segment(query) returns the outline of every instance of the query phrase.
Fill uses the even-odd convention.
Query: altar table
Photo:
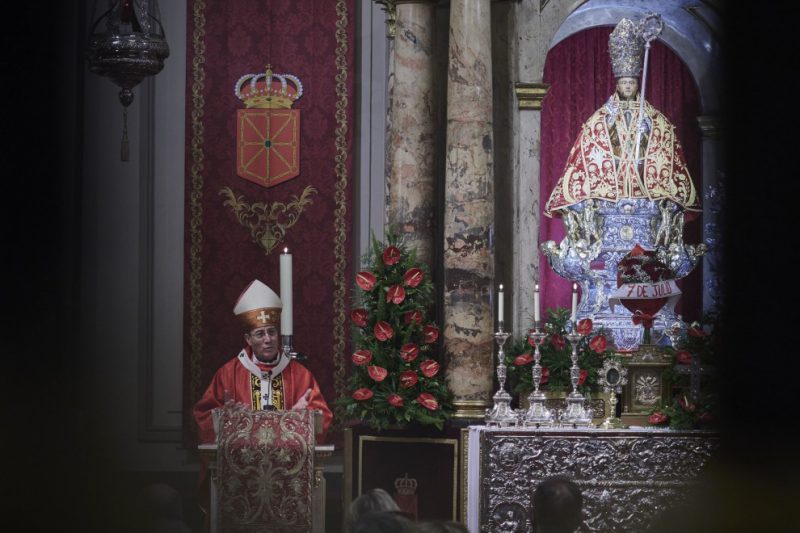
[[[645,531],[655,515],[679,502],[689,486],[695,484],[705,465],[719,447],[718,433],[706,431],[676,431],[652,428],[637,428],[624,430],[506,428],[471,426],[468,431],[467,454],[467,524],[471,533],[520,533],[533,531],[531,520],[531,501],[533,492],[540,482],[553,475],[566,475],[580,487],[584,500],[584,524],[581,531]]]

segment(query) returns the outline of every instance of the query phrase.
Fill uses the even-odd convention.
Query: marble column
[[[522,148],[518,151],[517,166],[512,180],[514,193],[513,233],[514,243],[513,263],[514,293],[514,306],[512,312],[514,329],[518,336],[533,326],[535,286],[540,278],[539,271],[539,262],[540,192],[540,166],[541,112],[543,100],[550,86],[541,82],[533,83],[517,82],[515,86],[519,114],[515,130],[519,144]]]
[[[444,344],[447,360],[447,382],[454,395],[457,418],[482,418],[493,393],[493,377],[495,372],[493,331],[495,327],[492,305],[494,260],[493,241],[494,198],[493,189],[492,81],[490,26],[490,0],[451,0],[448,67],[444,231]]]
[[[393,58],[393,85],[391,98],[389,143],[390,157],[388,221],[392,229],[405,236],[405,242],[416,249],[418,258],[432,267],[433,250],[435,188],[434,184],[435,116],[433,107],[434,77],[432,41],[435,29],[435,2],[398,2],[396,6],[396,27]]]

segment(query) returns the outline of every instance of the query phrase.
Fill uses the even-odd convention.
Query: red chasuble
[[[193,408],[193,413],[198,426],[199,443],[215,443],[216,437],[212,420],[212,410],[223,406],[227,390],[231,399],[257,410],[263,409],[260,378],[253,375],[241,362],[239,357],[235,357],[222,366],[216,373],[202,397]],[[278,375],[272,376],[272,405],[279,409],[291,409],[300,399],[307,390],[311,389],[308,408],[320,410],[323,415],[323,433],[327,431],[333,416],[312,374],[302,365],[293,360]],[[258,362],[258,368],[264,372],[270,371],[275,367]],[[247,357],[253,358],[251,350],[247,346],[246,351]]]
[[[651,200],[669,199],[687,209],[687,221],[700,211],[699,198],[686,166],[682,148],[677,138],[674,127],[663,114],[645,101],[644,114],[650,132],[640,140],[639,158],[643,158],[643,172],[640,176],[636,163],[636,133],[639,109],[638,100],[630,103],[622,102],[615,94],[585,122],[569,154],[564,172],[545,206],[544,214],[549,217],[560,216],[562,209],[590,198],[615,202],[623,198],[647,198]],[[626,111],[631,113],[626,120]]]

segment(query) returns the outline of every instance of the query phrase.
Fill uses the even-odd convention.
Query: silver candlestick
[[[565,335],[572,347],[570,375],[570,379],[572,386],[572,391],[567,397],[567,406],[565,410],[561,415],[559,423],[563,426],[571,426],[575,427],[582,426],[592,427],[592,411],[585,408],[585,397],[579,392],[577,388],[580,372],[577,362],[578,358],[577,353],[577,344],[584,336],[577,332],[577,326],[573,323],[572,332]]]
[[[494,394],[493,399],[494,403],[492,408],[486,410],[485,420],[487,426],[500,426],[500,427],[517,425],[518,421],[518,413],[510,407],[511,397],[509,393],[505,391],[506,371],[506,366],[504,362],[504,345],[511,333],[503,331],[503,322],[499,321],[498,331],[494,335],[498,348],[498,358],[497,373],[499,385],[499,390]]]
[[[552,411],[546,408],[545,404],[546,396],[540,389],[542,374],[540,346],[548,335],[540,330],[537,322],[533,330],[528,333],[528,337],[534,346],[534,364],[532,368],[532,382],[535,388],[528,397],[529,403],[529,407],[522,417],[522,423],[526,426],[550,426],[554,425],[554,415]]]

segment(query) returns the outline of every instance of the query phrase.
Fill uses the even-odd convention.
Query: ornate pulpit
[[[324,481],[320,465],[315,465],[315,458],[330,455],[333,446],[315,446],[316,412],[308,410],[286,411],[252,411],[239,404],[229,404],[218,412],[217,444],[200,445],[198,450],[210,456],[211,492],[211,531],[234,533],[258,532],[293,533],[324,531]]]

